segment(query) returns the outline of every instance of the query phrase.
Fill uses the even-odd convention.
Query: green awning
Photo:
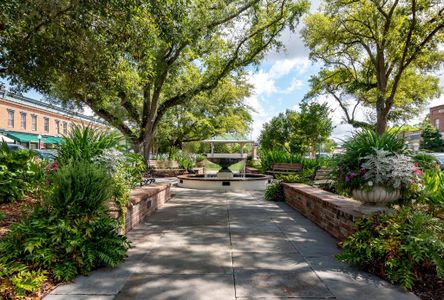
[[[47,144],[60,144],[62,140],[62,138],[60,137],[48,136],[50,137],[45,137],[44,139],[44,143]]]
[[[15,141],[26,143],[33,142],[37,143],[39,142],[38,135],[24,133],[14,132],[9,132],[5,135]],[[60,144],[62,138],[53,136],[42,136],[41,142],[45,144]]]
[[[26,134],[26,133],[8,132],[6,135],[15,141],[22,142],[39,142],[38,135]]]

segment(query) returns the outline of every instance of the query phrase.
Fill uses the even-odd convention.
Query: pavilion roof
[[[201,141],[203,142],[208,143],[254,143],[254,141],[249,139],[246,137],[242,135],[238,134],[226,134],[222,135],[219,135],[206,140]]]

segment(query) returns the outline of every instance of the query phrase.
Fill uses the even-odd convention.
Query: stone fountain
[[[188,188],[205,189],[230,190],[264,190],[267,184],[272,181],[272,177],[267,175],[255,174],[245,174],[245,165],[239,173],[235,174],[228,168],[231,166],[242,161],[246,162],[248,154],[243,153],[244,144],[253,143],[255,142],[241,137],[225,136],[221,136],[213,138],[213,139],[202,141],[211,145],[211,153],[207,154],[207,160],[222,167],[217,174],[208,174],[206,171],[204,175],[193,175],[191,174],[178,176],[179,180],[179,186]],[[235,143],[240,145],[240,153],[214,153],[214,144],[218,143],[232,144]]]

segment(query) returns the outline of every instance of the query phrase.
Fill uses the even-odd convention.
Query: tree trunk
[[[151,133],[145,133],[143,140],[143,144],[141,145],[143,149],[143,154],[144,160],[147,166],[149,166],[150,154],[152,144],[153,134]]]
[[[377,119],[376,126],[376,133],[379,135],[383,135],[385,132],[387,124],[387,114],[385,111],[385,101],[384,97],[380,96],[378,96],[376,106]]]

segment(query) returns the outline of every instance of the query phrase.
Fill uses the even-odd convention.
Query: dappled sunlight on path
[[[327,299],[418,299],[413,295],[402,291],[374,276],[335,260],[334,255],[339,252],[334,239],[310,221],[283,203],[266,202],[261,192],[241,192],[202,191],[173,188],[174,198],[155,214],[148,218],[128,234],[134,246],[129,252],[129,259],[116,269],[104,269],[94,272],[89,277],[78,277],[74,283],[58,287],[47,299],[206,299],[210,300],[292,298]]]

